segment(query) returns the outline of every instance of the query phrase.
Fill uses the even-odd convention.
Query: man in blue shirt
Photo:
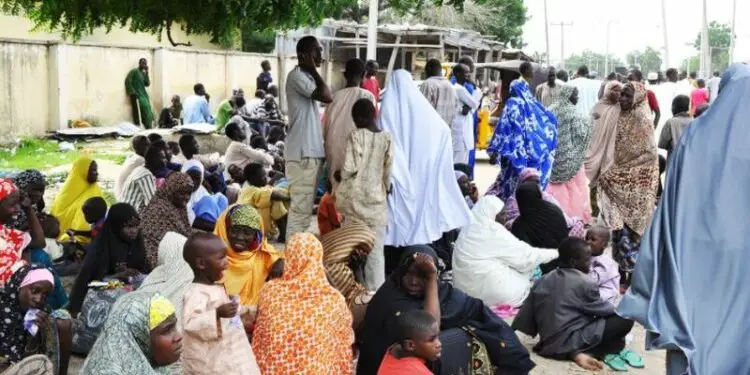
[[[213,124],[215,120],[214,119],[210,112],[208,99],[209,101],[210,97],[206,92],[205,87],[200,83],[194,84],[194,95],[189,96],[183,104],[183,115],[184,123],[187,124],[204,123]]]

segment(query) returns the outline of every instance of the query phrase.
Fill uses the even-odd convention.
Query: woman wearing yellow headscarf
[[[224,285],[229,295],[239,295],[241,305],[253,306],[257,304],[261,288],[268,278],[276,278],[282,275],[284,268],[284,263],[281,253],[276,251],[266,240],[261,216],[256,209],[248,205],[232,205],[219,218],[216,224],[215,234],[222,239],[227,246],[228,269],[224,272]]]
[[[60,241],[68,235],[64,233],[69,229],[76,231],[91,231],[91,224],[87,222],[84,214],[82,208],[85,202],[92,197],[102,197],[103,195],[101,190],[97,183],[98,179],[98,170],[97,163],[88,156],[81,156],[73,163],[72,168],[62,188],[59,192],[53,203],[51,210],[51,214],[59,220],[61,232]],[[75,237],[79,242],[88,243],[91,239]]]

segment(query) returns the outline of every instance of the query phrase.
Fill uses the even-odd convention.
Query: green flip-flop
[[[614,354],[608,354],[603,358],[603,362],[615,371],[620,372],[627,372],[628,370],[627,364],[624,359],[621,358],[620,355]]]
[[[640,369],[645,367],[645,363],[642,357],[636,353],[628,349],[624,349],[618,356],[627,363],[631,367]]]

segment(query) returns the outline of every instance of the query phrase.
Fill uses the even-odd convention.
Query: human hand
[[[269,275],[268,279],[270,280],[272,279],[279,278],[283,275],[284,269],[284,260],[282,259],[278,259],[273,265],[269,273]]]
[[[22,209],[27,210],[31,209],[32,205],[31,199],[30,198],[26,192],[27,191],[21,190],[20,191],[20,205]]]
[[[478,189],[474,183],[472,181],[471,186],[471,188],[470,197],[475,204],[477,202],[479,198],[479,194]]]
[[[216,313],[217,318],[231,318],[236,316],[240,305],[234,302],[230,302],[222,305],[217,308]]]
[[[75,237],[75,231],[73,229],[69,229],[65,232],[71,239]]]
[[[39,310],[35,318],[34,319],[34,324],[36,324],[39,328],[44,327],[49,317],[49,316],[46,312]]]
[[[429,278],[437,276],[437,268],[435,264],[435,260],[431,257],[423,253],[414,254],[414,263],[418,270],[422,273]]]

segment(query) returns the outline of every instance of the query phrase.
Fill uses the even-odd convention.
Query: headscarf
[[[192,269],[183,257],[183,248],[186,241],[186,237],[180,234],[173,232],[167,232],[159,245],[158,260],[158,265],[145,279],[141,284],[138,290],[150,294],[157,293],[169,299],[175,307],[177,311],[182,311],[182,302],[184,293],[188,286],[193,282],[194,276]],[[182,319],[182,314],[177,314],[178,321]]]
[[[26,312],[21,306],[19,297],[21,285],[29,273],[38,270],[46,270],[42,265],[24,265],[13,274],[4,288],[0,288],[0,334],[2,338],[0,341],[0,355],[8,360],[12,363],[22,360],[25,353],[26,343],[28,336],[24,328],[24,316]]]
[[[452,266],[453,266],[454,286],[483,301],[489,306],[501,305],[520,306],[528,294],[531,287],[532,276],[536,267],[558,257],[557,249],[549,250],[537,249],[518,239],[501,224],[496,221],[496,217],[503,209],[503,203],[497,196],[489,195],[480,198],[472,211],[473,223],[462,229],[455,244]]]
[[[647,349],[667,349],[667,374],[746,374],[750,368],[750,358],[745,355],[750,328],[746,323],[746,311],[750,311],[750,300],[744,295],[750,282],[750,274],[746,269],[750,254],[746,251],[750,234],[750,223],[746,218],[750,200],[747,191],[750,176],[746,167],[748,158],[747,138],[750,131],[750,67],[740,64],[729,66],[722,77],[723,86],[716,100],[707,111],[685,130],[670,158],[664,190],[658,208],[641,242],[638,261],[632,276],[632,284],[619,306],[617,314],[641,323],[648,332],[645,339]]]
[[[507,199],[504,206],[505,212],[505,227],[510,230],[514,221],[520,214],[515,194]],[[524,168],[519,175],[518,182],[519,185],[533,178],[539,181],[540,177],[540,172],[534,168]],[[560,205],[558,201],[550,194],[542,190],[542,196],[544,200],[553,204],[559,207]]]
[[[253,335],[253,346],[261,372],[265,374],[351,374],[354,337],[351,314],[342,295],[328,283],[322,261],[323,247],[313,234],[299,233],[291,237],[286,250],[285,272],[281,278],[269,281],[262,289],[258,307],[258,317]]]
[[[650,219],[654,209],[659,181],[658,156],[653,133],[653,125],[647,113],[646,94],[645,88],[640,84],[628,83],[635,91],[633,109],[621,112],[617,122],[615,154],[614,162],[608,170],[600,174],[597,191],[597,204],[600,209],[600,216],[605,225],[612,230],[620,230],[626,225],[640,236],[642,236]]]
[[[188,218],[190,225],[194,222],[196,215],[194,211],[194,207],[204,196],[210,196],[210,194],[203,185],[203,183],[205,176],[205,169],[202,163],[194,159],[192,159],[185,162],[182,166],[181,172],[186,174],[191,170],[195,170],[199,171],[201,176],[200,185],[190,196],[190,199],[186,206]]]
[[[228,206],[228,199],[222,194],[218,193],[218,194],[203,196],[193,207],[193,211],[197,219],[200,218],[209,222],[216,223],[221,213],[225,211]]]
[[[21,258],[21,254],[23,250],[31,241],[30,234],[20,231],[2,223],[0,223],[0,259],[0,288],[10,278],[13,272],[12,268]],[[11,179],[3,178],[0,181],[0,203],[18,190],[16,186]]]
[[[343,294],[349,306],[352,306],[356,297],[368,293],[368,289],[363,285],[358,283],[355,278],[352,270],[349,266],[349,260],[356,247],[362,245],[372,251],[376,238],[375,234],[367,225],[356,223],[352,223],[332,231],[321,237],[321,242],[324,250],[323,259],[323,264],[332,285]]]
[[[129,241],[123,238],[122,228],[129,222],[140,219],[137,212],[131,205],[124,203],[117,203],[110,208],[102,229],[84,258],[83,264],[77,276],[70,296],[69,307],[72,311],[80,311],[83,302],[90,282],[96,280],[101,281],[107,276],[114,274],[125,268],[133,268],[145,274],[152,270],[147,261],[143,233],[148,226],[141,220],[141,229],[135,241]]]
[[[568,236],[568,226],[563,212],[558,206],[543,199],[541,191],[536,183],[528,181],[519,185],[516,191],[516,198],[520,215],[513,223],[511,231],[517,238],[535,247],[556,249],[562,240]]]
[[[59,220],[61,231],[60,239],[67,238],[66,230],[70,229],[82,231],[90,230],[91,226],[85,219],[82,209],[83,205],[89,198],[96,197],[103,197],[103,193],[97,183],[88,183],[88,176],[89,168],[94,161],[88,156],[84,155],[75,160],[71,170],[63,186],[57,195],[49,212]],[[79,239],[84,242],[88,239]]]
[[[221,238],[227,246],[228,268],[224,274],[224,285],[228,295],[238,295],[242,305],[257,305],[261,289],[267,278],[274,263],[282,257],[281,253],[277,252],[273,247],[267,243],[261,217],[255,208],[249,205],[233,205],[222,214],[217,221],[214,234]],[[242,252],[234,252],[229,237],[229,230],[232,225],[240,225],[249,227],[257,231],[257,238],[251,242],[249,250]]]
[[[518,180],[518,176],[523,169],[529,167],[538,169],[541,173],[541,185],[544,190],[549,181],[554,159],[554,153],[557,147],[557,120],[553,114],[545,108],[534,96],[530,90],[527,82],[523,79],[517,79],[510,84],[510,90],[511,96],[506,103],[492,139],[487,151],[497,155],[508,167],[503,166],[502,179],[498,177],[502,186],[500,198],[504,201],[513,194]]]
[[[493,366],[498,366],[498,373],[526,374],[536,365],[531,360],[527,349],[523,346],[513,330],[478,299],[470,297],[460,290],[447,283],[438,282],[438,296],[441,312],[440,331],[465,328],[471,329],[472,334],[484,343]],[[394,324],[395,317],[403,312],[415,309],[423,309],[424,298],[411,296],[401,286],[402,278],[414,261],[415,254],[422,253],[432,257],[437,267],[438,257],[433,249],[425,245],[406,247],[397,267],[385,283],[378,290],[368,306],[365,318],[356,337],[360,348],[357,371],[357,375],[375,375],[386,352],[391,345],[396,342],[399,334]],[[443,350],[443,358],[447,363],[456,362],[445,359],[454,354],[449,350]]]
[[[48,269],[44,268],[40,268],[38,269],[34,269],[29,272],[20,284],[19,288],[33,284],[42,281],[46,281],[50,283],[53,287],[55,283],[52,273]]]
[[[453,174],[453,162],[451,153],[444,151],[451,149],[451,133],[440,116],[415,85],[409,72],[397,69],[392,75],[387,91],[382,100],[379,121],[380,127],[391,134],[393,145],[393,162],[391,175],[393,190],[388,197],[388,223],[384,241],[385,245],[402,246],[424,243],[430,243],[440,238],[444,233],[467,225],[470,220],[470,213]]]
[[[101,375],[134,374],[153,375],[162,374],[182,374],[181,370],[174,365],[163,368],[154,368],[152,364],[152,355],[150,343],[150,327],[153,317],[160,321],[165,312],[174,311],[174,307],[169,308],[167,300],[160,296],[136,291],[124,295],[117,300],[108,315],[100,335],[89,353],[81,371],[81,375]]]
[[[569,181],[580,171],[589,148],[589,144],[593,130],[590,116],[583,116],[571,102],[570,98],[577,88],[570,85],[560,85],[550,109],[557,119],[558,123],[557,131],[558,137],[558,146],[555,154],[555,158],[550,181],[554,183],[565,183]]]
[[[37,170],[33,169],[29,169],[18,173],[11,178],[19,190],[25,190],[32,185],[37,185],[46,186],[46,181],[43,175]],[[19,229],[28,227],[28,219],[24,210],[21,210],[15,219],[13,219],[9,225],[14,228]],[[37,204],[32,207],[36,213],[42,212],[45,206],[44,200],[42,198]]]
[[[188,237],[192,232],[191,226],[188,221],[187,212],[183,207],[177,207],[173,202],[175,194],[190,194],[193,190],[193,181],[188,175],[178,172],[173,172],[166,178],[164,186],[159,189],[154,197],[141,212],[142,222],[142,231],[147,256],[151,267],[155,267],[158,259],[158,245],[167,232],[175,232]]]
[[[620,116],[621,108],[619,102],[610,102],[609,97],[614,88],[618,87],[622,89],[622,84],[618,81],[610,81],[605,87],[604,93],[602,97],[593,109],[592,114],[599,117],[593,120],[593,131],[590,148],[584,162],[587,176],[590,182],[591,186],[595,186],[600,175],[607,171],[614,164],[615,158],[615,142],[617,135],[617,121]]]

